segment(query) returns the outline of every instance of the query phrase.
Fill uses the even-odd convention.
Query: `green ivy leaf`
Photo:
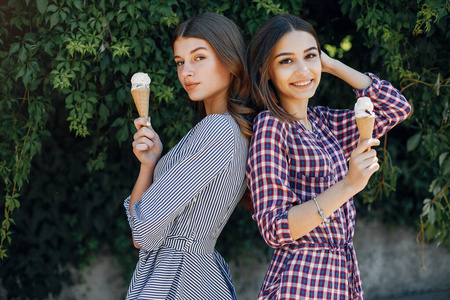
[[[116,135],[117,139],[119,143],[120,144],[128,139],[129,135],[129,132],[128,127],[126,124],[120,128]]]
[[[36,4],[38,9],[41,14],[44,14],[46,12],[48,4],[48,0],[36,0]]]
[[[59,14],[60,13],[56,12],[52,14],[50,18],[50,29],[52,28],[58,23],[59,19]]]
[[[410,152],[416,149],[419,144],[421,140],[422,134],[422,132],[418,132],[407,140],[407,151]]]
[[[27,53],[27,51],[25,47],[23,45],[20,49],[19,54],[19,60],[22,62],[26,62],[27,58],[28,58]]]

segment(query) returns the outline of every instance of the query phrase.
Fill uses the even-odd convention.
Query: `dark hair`
[[[248,102],[250,95],[250,84],[246,62],[246,47],[241,34],[238,28],[232,21],[225,17],[215,13],[205,12],[188,20],[177,26],[173,38],[172,45],[178,37],[193,37],[202,39],[208,42],[212,47],[220,60],[227,70],[231,73],[233,78],[228,90],[228,98],[227,107],[229,112],[235,119],[239,125],[242,133],[248,140],[252,134],[252,126],[251,119],[254,115],[254,110],[248,106]]]
[[[269,110],[272,115],[283,121],[293,121],[297,119],[284,110],[279,106],[275,88],[269,78],[269,60],[275,47],[278,42],[286,33],[294,31],[303,31],[309,33],[315,38],[319,52],[320,54],[320,45],[316,33],[311,24],[296,16],[287,14],[274,16],[263,24],[254,35],[248,50],[248,58],[249,72],[251,83],[251,97],[254,104],[258,111]]]

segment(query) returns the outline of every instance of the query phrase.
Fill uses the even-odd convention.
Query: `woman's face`
[[[187,92],[191,101],[204,101],[205,105],[220,101],[227,101],[227,94],[232,78],[231,74],[225,67],[219,59],[216,53],[210,44],[206,41],[202,39],[190,37],[178,37],[174,43],[174,60],[177,66],[177,71],[179,80],[183,87]]]
[[[300,100],[307,100],[313,96],[320,82],[322,69],[321,61],[316,40],[311,34],[303,31],[293,31],[285,34],[278,42],[275,46],[269,60],[269,76],[276,89],[280,102],[283,107],[294,105]]]

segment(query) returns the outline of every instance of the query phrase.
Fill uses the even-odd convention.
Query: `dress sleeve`
[[[354,90],[356,97],[369,97],[372,101],[376,117],[373,134],[373,137],[378,138],[382,137],[385,133],[404,120],[409,115],[411,108],[409,103],[402,94],[387,81],[380,79],[372,73],[364,73],[373,79],[372,83],[368,88],[361,90]],[[350,157],[351,153],[358,144],[359,134],[357,129],[354,111],[353,109],[345,110],[341,110],[329,109],[327,118],[329,123],[329,127],[343,148],[346,158]]]
[[[143,193],[142,198],[135,202],[132,207],[132,217],[129,211],[129,197],[125,200],[124,204],[135,241],[144,249],[149,251],[158,248],[170,232],[171,225],[173,221],[191,201],[199,191],[209,184],[213,179],[231,160],[234,153],[234,134],[231,125],[227,119],[220,115],[211,115],[202,120],[195,132],[190,143],[191,149],[186,149],[189,153],[170,169],[166,172]]]
[[[257,223],[258,228],[266,243],[273,248],[277,248],[294,242],[290,232],[287,217],[288,210],[298,201],[296,194],[289,188],[288,159],[288,151],[286,141],[286,136],[283,123],[268,114],[268,113],[259,116],[255,119],[254,128],[254,135],[250,144],[249,155],[247,166],[247,182],[252,199],[255,212],[253,216]]]

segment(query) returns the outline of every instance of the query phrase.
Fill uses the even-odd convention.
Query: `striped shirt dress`
[[[308,118],[314,130],[309,132],[300,122],[287,123],[275,118],[267,111],[261,112],[255,119],[253,127],[254,135],[250,145],[247,171],[248,185],[253,201],[255,212],[253,216],[266,243],[275,249],[272,259],[259,294],[258,299],[322,299],[344,300],[364,298],[363,290],[353,242],[355,223],[355,207],[352,197],[330,216],[330,224],[323,223],[301,238],[294,240],[290,234],[287,216],[289,209],[294,206],[311,200],[314,195],[318,195],[345,177],[347,173],[347,161],[358,142],[359,136],[353,110],[339,110],[317,106],[308,108]],[[357,97],[365,96],[370,97],[374,105],[376,116],[373,136],[378,138],[407,117],[410,111],[410,105],[400,92],[393,87],[389,82],[381,80],[373,74],[367,73],[374,81],[366,90],[354,90]]]
[[[243,137],[237,123],[231,115],[227,113],[222,115],[216,114],[207,116],[185,135],[177,145],[161,158],[155,168],[153,183],[140,199],[132,205],[132,217],[129,212],[129,197],[123,202],[134,239],[142,247],[139,251],[139,259],[129,287],[126,299],[237,299],[228,266],[224,260],[214,248],[218,237],[246,188],[245,169],[248,151],[248,141]]]

